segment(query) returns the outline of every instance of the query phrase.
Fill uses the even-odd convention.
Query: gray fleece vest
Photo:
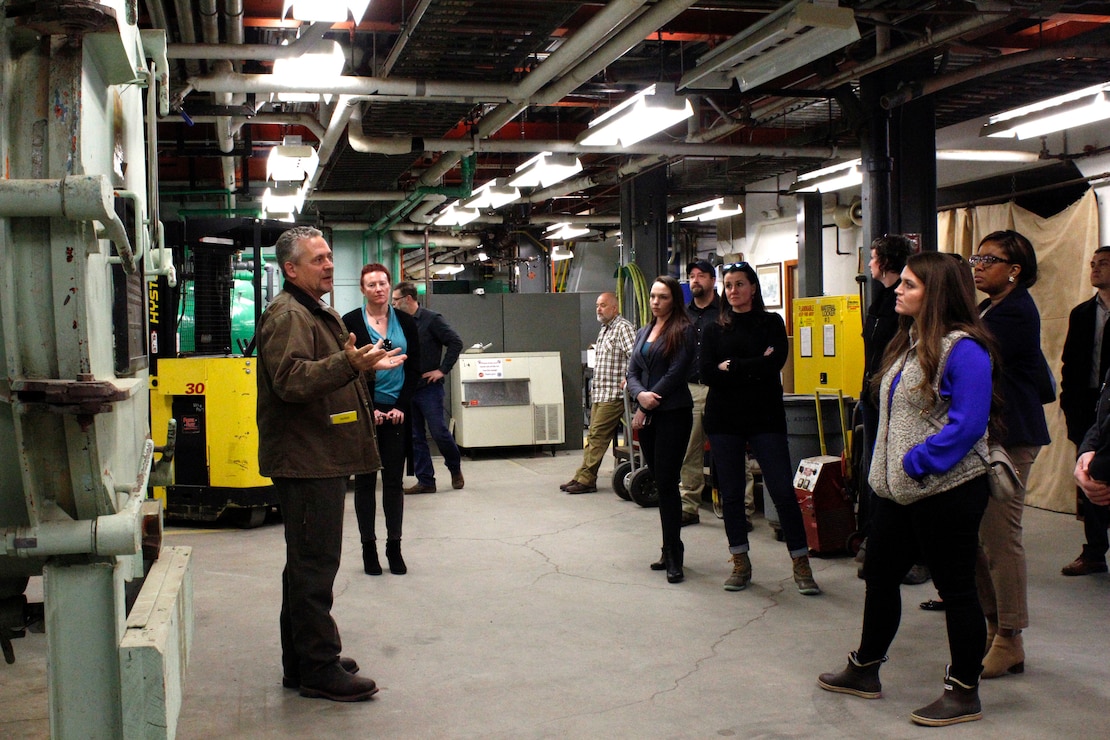
[[[947,425],[947,405],[939,395],[940,379],[953,346],[958,340],[968,336],[965,331],[948,333],[942,340],[941,354],[936,381],[930,389],[923,392],[919,387],[924,377],[916,352],[909,351],[904,365],[896,362],[883,376],[880,392],[880,416],[875,448],[868,480],[876,494],[904,505],[949,490],[986,472],[984,463],[973,448],[950,470],[938,475],[928,474],[920,483],[905,473],[902,461],[907,452],[939,431],[928,419],[928,410],[934,410],[934,417]],[[894,394],[890,397],[890,386],[900,370],[902,375]],[[975,445],[985,451],[987,437],[986,432]]]

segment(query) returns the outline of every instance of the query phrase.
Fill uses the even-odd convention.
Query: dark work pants
[[[337,663],[341,648],[339,632],[331,614],[334,581],[340,563],[344,505],[347,477],[317,479],[273,478],[283,516],[286,545],[286,566],[282,576],[282,605],[280,617],[280,630],[285,677],[300,677],[303,682]]]
[[[404,505],[403,480],[406,442],[405,437],[406,425],[385,423],[375,427],[379,453],[383,467],[381,471],[382,485],[382,504],[388,540],[401,540],[402,528]],[[375,542],[376,497],[377,473],[355,475],[354,506],[360,533],[360,541],[364,544]]]
[[[986,635],[985,621],[976,590],[975,569],[980,524],[989,496],[987,477],[983,475],[949,490],[906,505],[876,496],[864,572],[866,587],[862,634],[858,655],[860,662],[870,662],[884,657],[898,630],[901,614],[900,581],[921,553],[929,564],[937,591],[945,603],[945,614],[951,659],[951,676],[966,684],[974,685],[979,679]]]
[[[639,440],[647,466],[651,470],[659,497],[659,509],[662,532],[663,546],[680,545],[682,508],[679,487],[680,473],[692,427],[692,410],[688,408],[663,411],[653,411],[650,416],[650,423],[639,430]]]
[[[1108,550],[1110,550],[1110,542],[1107,529],[1110,524],[1110,507],[1095,504],[1088,500],[1086,496],[1081,494],[1081,509],[1084,519],[1084,528],[1086,539],[1082,554],[1084,560],[1094,562],[1104,562]]]

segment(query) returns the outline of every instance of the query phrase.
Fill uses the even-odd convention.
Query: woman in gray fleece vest
[[[869,481],[877,496],[864,572],[866,591],[861,641],[842,672],[821,674],[817,683],[826,690],[872,699],[882,696],[878,673],[899,626],[901,608],[900,581],[920,553],[930,568],[938,590],[945,603],[951,662],[944,675],[945,690],[938,700],[910,714],[912,722],[938,727],[982,718],[978,687],[986,635],[984,617],[978,601],[974,574],[980,522],[989,497],[986,468],[974,447],[985,450],[992,400],[992,340],[979,319],[969,264],[954,255],[929,252],[909,258],[896,291],[900,330],[885,354],[879,389],[880,419]],[[939,431],[929,416],[943,424]]]

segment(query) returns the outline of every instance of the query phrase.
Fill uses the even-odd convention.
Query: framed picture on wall
[[[758,265],[755,269],[760,282],[761,292],[765,307],[769,309],[783,308],[782,263],[772,263],[772,264]]]

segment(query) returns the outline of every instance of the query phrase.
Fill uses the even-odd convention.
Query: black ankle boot
[[[657,571],[665,570],[667,568],[666,561],[666,548],[661,548],[661,555],[658,561],[653,562],[649,565],[651,569]]]
[[[381,575],[383,570],[380,564],[376,548],[376,541],[362,544],[362,554],[364,566],[364,572],[369,575]]]
[[[670,546],[664,548],[664,557],[667,574],[667,579],[669,583],[676,583],[680,582],[684,579],[683,566],[684,548],[683,543],[679,542]]]
[[[978,694],[978,682],[972,685],[965,684],[950,676],[950,666],[945,669],[944,691],[940,698],[928,705],[911,713],[911,721],[919,725],[932,726],[943,726],[982,719],[981,703]]]
[[[401,545],[400,540],[387,540],[386,547],[386,555],[389,565],[390,573],[400,575],[407,573],[407,567],[401,555]]]

